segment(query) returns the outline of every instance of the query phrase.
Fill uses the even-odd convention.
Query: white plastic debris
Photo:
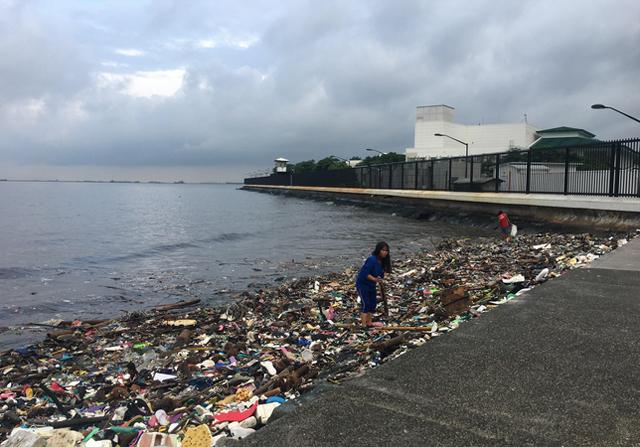
[[[545,281],[548,277],[549,273],[549,269],[547,268],[545,268],[539,272],[536,276],[535,278],[535,282],[541,282]]]
[[[280,404],[276,402],[272,402],[274,403],[261,404],[257,406],[256,410],[255,415],[257,419],[260,424],[266,424],[268,420],[271,416],[273,412]]]
[[[274,376],[278,373],[277,372],[271,361],[262,361],[264,362],[260,362],[261,366],[272,376]]]
[[[506,284],[510,284],[515,283],[524,282],[525,280],[524,276],[521,274],[517,274],[510,278],[506,279],[502,279],[502,282]]]

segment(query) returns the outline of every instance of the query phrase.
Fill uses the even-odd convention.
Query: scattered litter
[[[312,390],[318,383],[333,384],[349,379],[457,329],[461,324],[515,298],[526,299],[526,292],[538,284],[585,265],[628,241],[624,238],[607,238],[593,235],[522,234],[510,243],[492,238],[444,240],[435,248],[405,260],[394,258],[394,272],[385,278],[389,316],[375,316],[380,327],[362,328],[359,324],[359,307],[353,281],[359,265],[340,273],[281,282],[277,288],[244,292],[232,304],[219,308],[205,307],[194,301],[158,306],[148,311],[135,312],[114,320],[66,322],[52,319],[45,323],[52,328],[46,340],[32,346],[3,352],[0,356],[0,439],[5,447],[60,447],[82,443],[87,447],[133,446],[138,447],[207,447],[226,444],[247,437],[268,423],[275,409]]]

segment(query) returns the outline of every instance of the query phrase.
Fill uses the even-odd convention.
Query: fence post
[[[368,167],[368,185],[369,189],[373,188],[373,186],[372,167],[370,164]]]
[[[529,149],[528,151],[527,158],[527,163],[526,184],[526,194],[529,194],[530,192],[531,169],[532,150],[533,149]]]
[[[564,180],[564,195],[568,195],[568,183],[569,165],[569,161],[570,149],[568,146],[565,150],[565,159]]]
[[[392,185],[393,171],[393,167],[390,163],[390,165],[388,165],[389,170],[389,174],[388,187],[387,189],[392,189]]]
[[[405,169],[405,163],[401,164],[401,185],[400,189],[404,189],[404,185]]]
[[[452,158],[449,158],[448,174],[447,179],[447,191],[450,191],[452,182],[451,180],[452,162]],[[466,164],[466,159],[465,162]]]
[[[621,152],[621,143],[617,141],[614,145],[616,154],[615,163],[615,187],[614,196],[617,197],[619,196],[620,178],[620,166],[621,160],[620,161]]]
[[[470,169],[469,186],[471,190],[473,187],[473,183],[474,165],[474,158],[472,155],[470,158]]]
[[[609,184],[609,196],[613,196],[614,194],[614,185],[616,152],[616,147],[615,143],[612,143],[611,148],[610,161]]]
[[[500,158],[500,154],[496,154],[496,158],[495,177],[495,193],[499,192],[499,185],[500,179],[499,174]]]
[[[431,159],[430,181],[430,190],[435,190],[434,183],[434,175],[435,163],[434,159]]]
[[[633,153],[634,153],[633,164],[632,163],[633,168],[632,168],[635,172],[635,178],[637,186],[636,193],[636,197],[640,197],[640,154],[638,150],[634,148]]]
[[[414,189],[418,190],[418,177],[419,163],[417,160],[415,163],[415,170],[414,185]]]

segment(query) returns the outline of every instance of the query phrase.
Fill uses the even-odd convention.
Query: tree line
[[[313,159],[302,161],[297,163],[287,165],[287,171],[296,173],[324,171],[349,168],[350,167],[348,163],[335,157],[330,156],[317,161]],[[392,152],[382,155],[370,156],[363,159],[355,156],[350,158],[350,161],[358,161],[358,166],[362,166],[393,163],[405,161],[405,155]]]

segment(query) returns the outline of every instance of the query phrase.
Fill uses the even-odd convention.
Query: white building
[[[416,110],[416,118],[414,147],[406,149],[406,159],[441,157],[464,156],[466,150],[465,145],[445,136],[435,136],[436,133],[447,135],[468,144],[468,151],[469,155],[504,152],[512,148],[528,148],[536,139],[536,128],[526,122],[509,124],[489,124],[467,125],[454,122],[454,108],[443,104],[441,105],[418,106]]]

